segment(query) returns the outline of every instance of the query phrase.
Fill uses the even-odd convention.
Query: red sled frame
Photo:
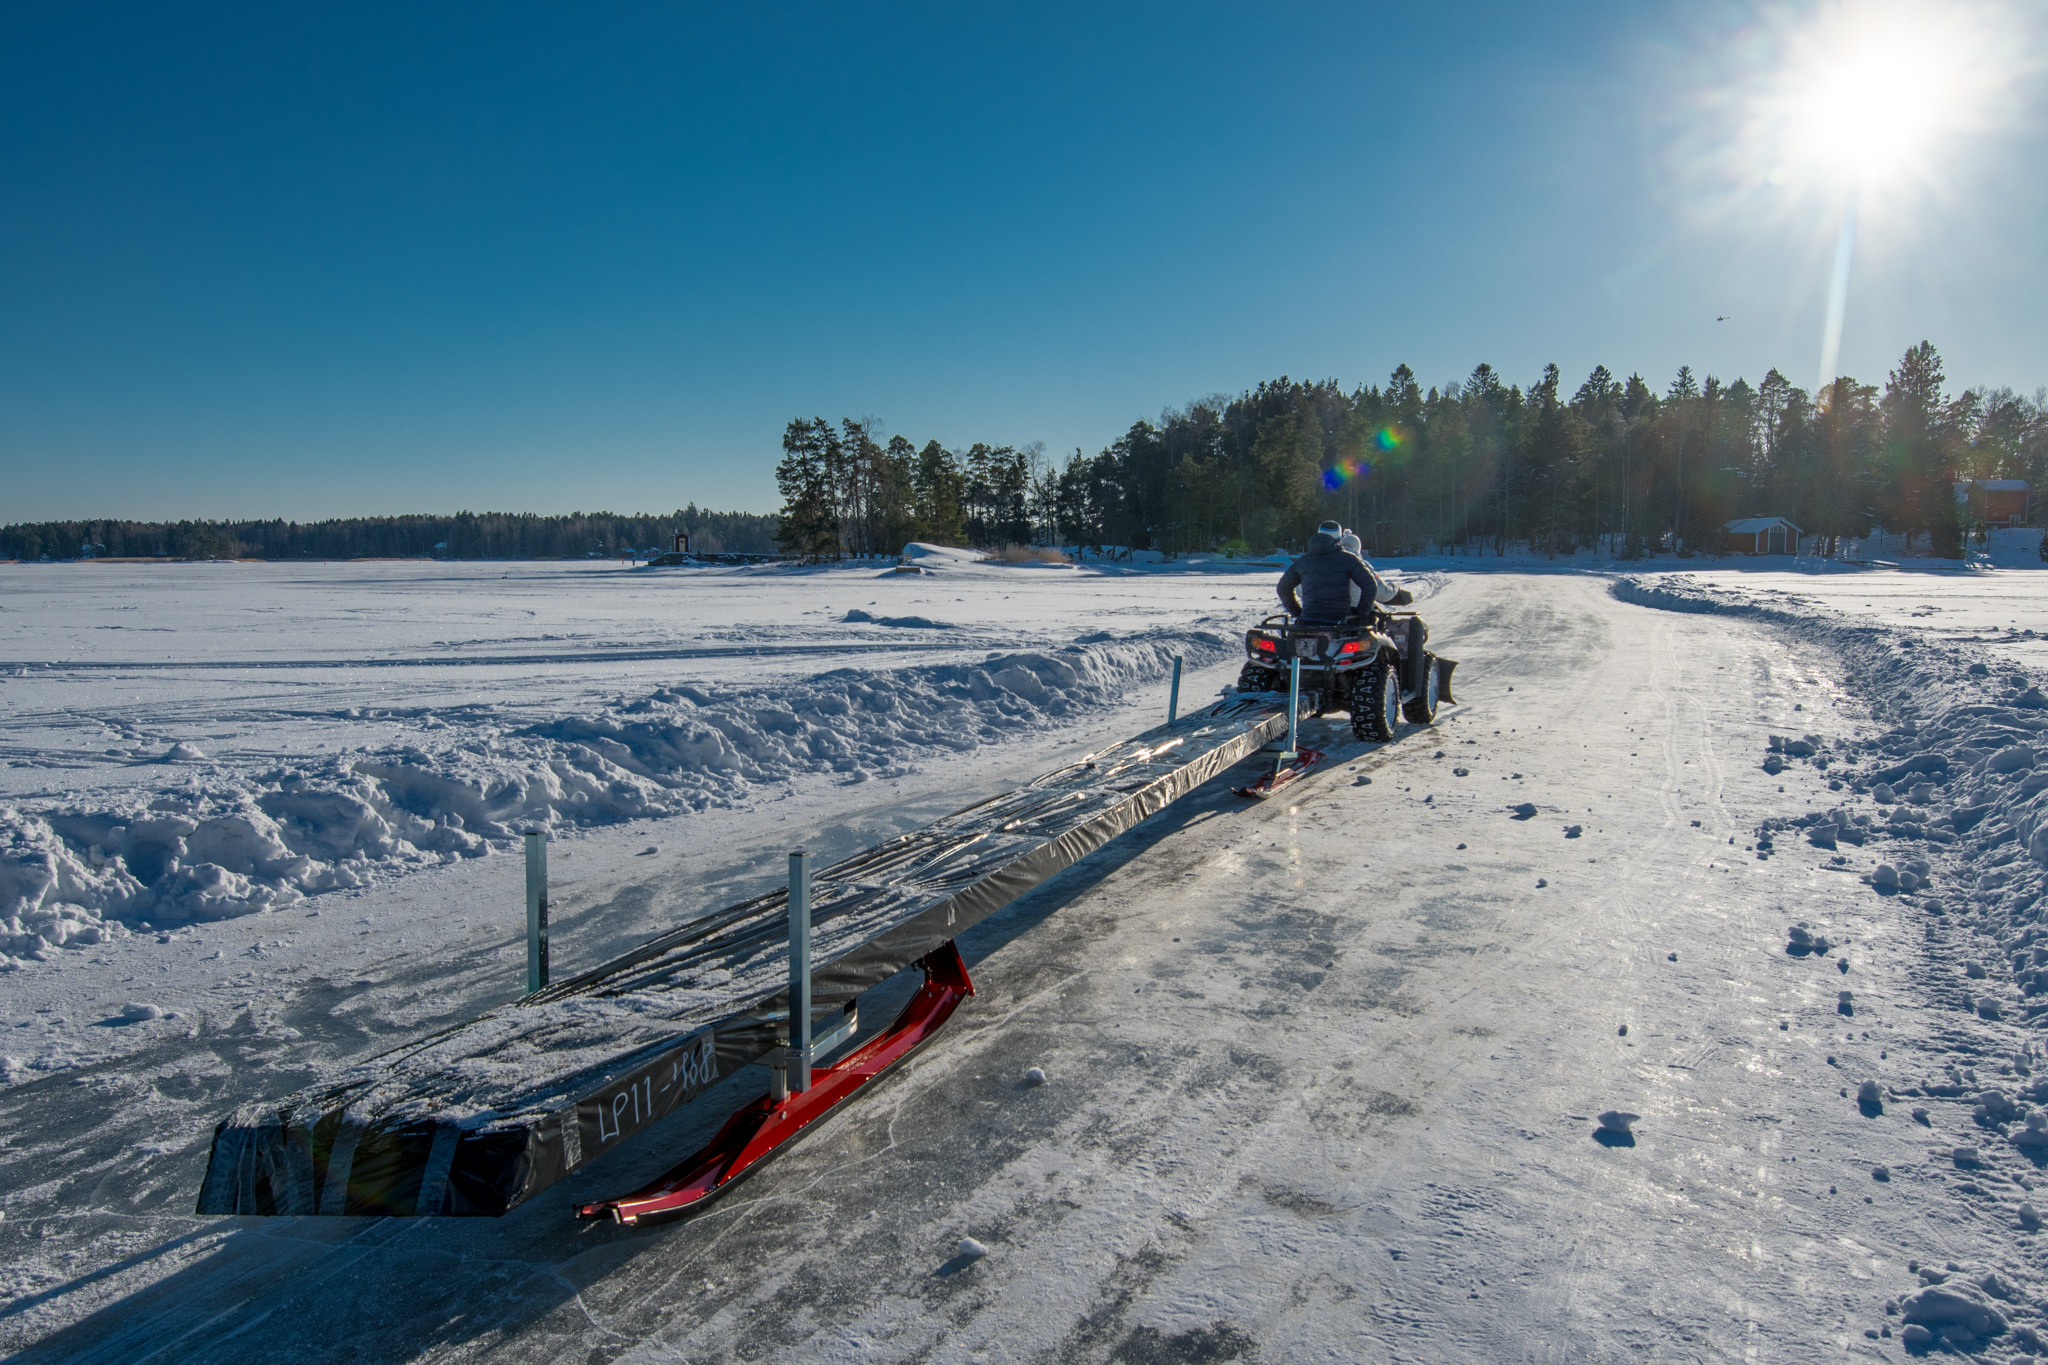
[[[974,988],[955,944],[949,941],[920,960],[925,979],[922,986],[889,1028],[830,1065],[812,1068],[810,1089],[780,1099],[764,1094],[733,1114],[709,1144],[644,1188],[626,1196],[580,1205],[577,1216],[587,1219],[610,1218],[620,1224],[633,1225],[681,1219],[703,1210],[713,1199],[740,1182],[930,1040]]]

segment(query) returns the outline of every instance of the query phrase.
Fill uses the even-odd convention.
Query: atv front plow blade
[[[1432,655],[1437,670],[1438,688],[1438,699],[1441,704],[1458,704],[1452,693],[1452,674],[1458,665],[1457,661]]]
[[[887,1031],[864,1043],[837,1063],[812,1069],[812,1087],[779,1101],[765,1094],[734,1113],[708,1145],[636,1193],[579,1206],[578,1217],[589,1219],[608,1217],[621,1224],[665,1221],[690,1216],[756,1170],[931,1039],[973,988],[956,946],[949,941],[922,960],[926,982]]]

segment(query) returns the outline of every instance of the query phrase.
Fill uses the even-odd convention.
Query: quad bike
[[[1450,681],[1457,664],[1427,651],[1428,628],[1414,612],[1386,612],[1376,607],[1337,626],[1310,624],[1277,613],[1246,634],[1248,660],[1240,674],[1239,689],[1245,692],[1287,692],[1293,660],[1300,660],[1300,695],[1307,710],[1319,717],[1331,710],[1349,711],[1354,734],[1363,741],[1392,741],[1402,718],[1417,726],[1433,723],[1439,703],[1455,704]]]

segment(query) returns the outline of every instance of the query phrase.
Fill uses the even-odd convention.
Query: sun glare
[[[1863,177],[1882,171],[1887,163],[1915,158],[1938,131],[1943,113],[1958,93],[1947,72],[1932,72],[1906,50],[1887,47],[1850,55],[1834,70],[1817,73],[1801,107],[1795,107],[1791,131],[1808,157]]]
[[[1747,220],[1770,232],[1825,222],[1834,242],[1819,367],[1821,386],[1837,375],[1861,224],[1879,222],[1895,245],[1929,229],[1976,189],[2014,175],[2012,137],[2034,124],[2038,79],[2048,68],[2048,11],[2041,0],[1735,0],[1737,22],[1698,28],[1680,63],[1691,63],[1695,78],[1681,82],[1661,143],[1675,198],[1702,221]]]
[[[1969,7],[1865,3],[1836,5],[1816,13],[1792,39],[1767,104],[1766,122],[1775,125],[1779,176],[1874,188],[1887,182],[1928,177],[1952,136],[1983,128],[1989,111],[1987,97],[2002,86],[2003,55],[1995,50],[1996,25],[1987,12]]]

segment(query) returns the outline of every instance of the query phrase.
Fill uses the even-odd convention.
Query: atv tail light
[[[1340,656],[1347,656],[1355,654],[1362,650],[1365,645],[1360,641],[1351,641],[1342,645],[1338,652]]]
[[[1276,652],[1277,647],[1274,641],[1264,639],[1253,639],[1252,644],[1253,648],[1258,651],[1270,653]]]

